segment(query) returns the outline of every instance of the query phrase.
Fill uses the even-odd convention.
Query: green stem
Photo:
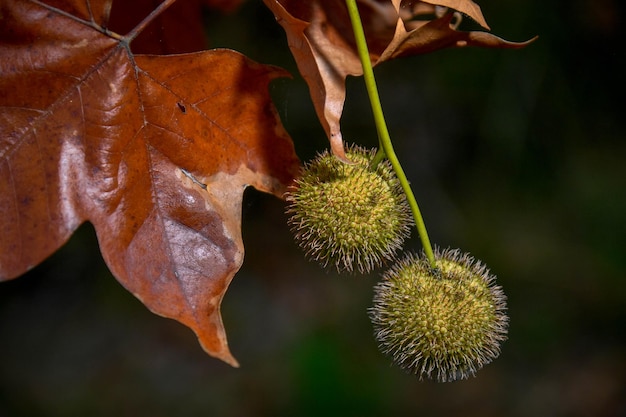
[[[362,65],[364,78],[372,109],[378,135],[380,147],[384,151],[384,155],[379,151],[375,157],[375,161],[380,162],[385,155],[389,160],[398,178],[405,193],[414,218],[417,229],[423,248],[432,268],[436,267],[434,254],[432,248],[420,210],[407,178],[395,153],[387,127],[382,108],[375,79],[364,32],[357,6],[356,0],[346,0],[347,6],[354,32],[357,49]]]
[[[374,171],[379,164],[379,163],[383,161],[384,160],[386,156],[385,152],[383,148],[379,146],[379,147],[370,164],[370,168]],[[380,145],[380,141],[379,139],[379,143]]]

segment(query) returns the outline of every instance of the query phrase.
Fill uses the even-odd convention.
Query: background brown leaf
[[[340,123],[345,97],[345,78],[349,75],[357,76],[362,74],[351,25],[344,0],[315,0],[304,2],[296,0],[263,0],[286,32],[289,45],[300,72],[308,85],[317,115],[330,141],[332,151],[340,158],[345,159]],[[478,5],[468,0],[434,0],[430,2],[387,0],[357,0],[373,65],[398,57],[425,53],[448,47],[477,46],[503,48],[521,48],[529,42],[516,43],[503,40],[485,32],[460,32],[451,26],[453,12],[446,12],[444,16],[414,21],[414,17],[436,15],[435,5],[458,7],[461,12],[467,14],[484,27],[488,28]]]
[[[131,48],[134,53],[149,54],[165,54],[195,52],[206,49],[207,45],[202,16],[203,8],[208,8],[226,13],[234,12],[243,0],[185,0],[176,2],[153,20],[131,44]],[[114,3],[107,26],[110,30],[120,33],[128,33],[143,19],[163,1],[161,0],[143,0],[123,1],[119,0]]]
[[[426,3],[432,5],[437,5],[453,9],[468,16],[481,25],[484,29],[490,29],[483,15],[479,5],[470,0],[431,0],[422,2],[418,1],[410,1],[392,0],[397,10],[403,2],[405,7],[410,7],[409,4],[414,3],[417,5]]]
[[[125,43],[103,33],[98,24],[106,15],[106,3],[91,3],[91,9],[83,11],[81,1],[56,4],[64,9],[23,0],[4,0],[0,5],[0,57],[0,179],[0,218],[3,234],[0,244],[0,279],[11,279],[29,270],[60,247],[80,224],[87,220],[94,224],[104,259],[117,279],[155,313],[178,320],[193,329],[206,352],[236,366],[236,362],[229,351],[219,309],[226,289],[244,259],[240,229],[242,193],[247,185],[281,196],[300,166],[290,139],[282,127],[266,90],[271,79],[286,75],[282,70],[254,63],[235,51],[219,50],[171,56],[134,56]]]

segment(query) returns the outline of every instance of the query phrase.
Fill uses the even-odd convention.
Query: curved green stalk
[[[384,151],[384,155],[379,151],[374,159],[375,165],[386,156],[390,162],[398,178],[405,193],[414,218],[417,230],[426,255],[432,268],[436,267],[434,254],[421,213],[416,200],[406,176],[398,159],[393,148],[382,109],[364,32],[360,17],[356,3],[356,0],[346,0],[347,6],[354,32],[358,52],[362,65],[366,87],[369,96],[378,135],[380,148]]]
[[[384,160],[386,156],[385,152],[383,148],[379,146],[379,147],[370,164],[370,167],[373,171],[378,165],[378,164]],[[380,141],[379,139],[379,143],[380,145]]]

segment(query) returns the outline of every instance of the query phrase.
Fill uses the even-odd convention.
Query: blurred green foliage
[[[366,312],[377,276],[337,276],[305,261],[288,232],[281,201],[250,189],[246,194],[243,225],[246,259],[225,297],[223,311],[231,348],[243,367],[235,370],[205,355],[188,328],[150,313],[115,281],[103,264],[91,226],[85,224],[61,251],[21,278],[0,285],[0,416],[399,416],[626,416],[626,227],[625,54],[623,45],[624,5],[617,0],[576,0],[560,2],[482,0],[481,7],[495,34],[510,40],[524,40],[537,34],[541,39],[521,51],[465,49],[444,51],[387,63],[376,69],[381,96],[394,142],[418,198],[433,241],[443,247],[460,247],[488,264],[509,297],[510,333],[500,358],[480,371],[475,379],[446,384],[422,382],[394,367],[377,351]],[[236,16],[207,15],[207,29],[214,46],[234,48],[261,62],[284,66],[296,77],[275,82],[271,90],[301,158],[306,160],[328,145],[279,26],[260,1],[249,1]],[[346,139],[371,147],[377,142],[362,79],[350,79],[343,128]],[[408,245],[419,251],[416,235]]]

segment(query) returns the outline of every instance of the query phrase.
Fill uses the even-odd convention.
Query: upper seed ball
[[[479,262],[457,250],[446,250],[435,254],[437,268],[433,269],[426,258],[410,255],[385,274],[382,281],[375,287],[374,305],[369,311],[381,349],[392,356],[397,364],[422,378],[427,377],[443,382],[466,378],[499,355],[501,342],[506,339],[508,320],[506,313],[506,298],[500,287],[494,284],[495,277]]]
[[[334,265],[338,271],[354,271],[368,272],[386,260],[393,259],[395,253],[409,233],[412,221],[406,198],[388,161],[380,163],[374,170],[369,167],[375,152],[352,146],[346,153],[352,164],[344,163],[326,151],[306,165],[294,188],[286,196],[288,203],[289,224],[299,244],[309,256],[325,266]]]

